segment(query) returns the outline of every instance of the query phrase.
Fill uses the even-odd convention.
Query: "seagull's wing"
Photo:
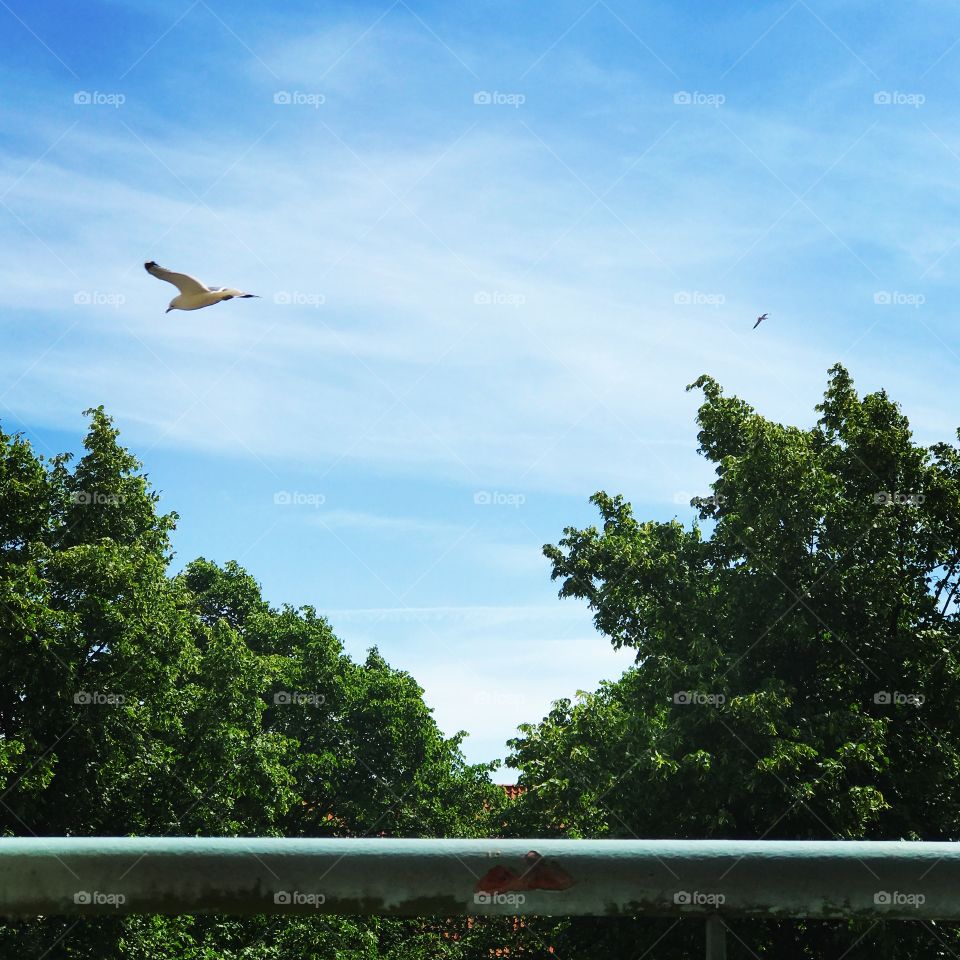
[[[154,261],[143,264],[148,273],[177,287],[181,294],[198,294],[208,292],[209,288],[197,279],[188,275],[171,271],[160,266]]]

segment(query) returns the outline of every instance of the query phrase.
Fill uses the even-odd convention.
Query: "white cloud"
[[[607,639],[595,633],[588,610],[577,602],[567,601],[553,605],[346,609],[324,611],[354,657],[362,657],[365,647],[376,644],[388,661],[411,672],[421,686],[441,728],[447,735],[464,728],[471,734],[464,743],[465,755],[473,762],[505,757],[505,744],[520,723],[538,721],[549,711],[551,703],[562,696],[573,697],[578,689],[593,690],[602,679],[614,679],[634,661],[635,651],[614,651]],[[510,778],[513,774],[505,769],[497,779]]]
[[[462,533],[463,529],[454,525],[428,521],[421,518],[384,516],[360,511],[340,510],[327,510],[308,516],[308,522],[321,527],[333,529],[344,528],[374,532],[378,534],[408,534],[445,535]]]
[[[761,46],[749,46],[773,20],[767,13],[717,14],[706,33],[646,14],[638,29],[685,79],[679,83],[600,7],[552,49],[560,30],[547,16],[496,40],[449,11],[430,18],[447,49],[400,7],[363,35],[378,16],[303,20],[292,43],[279,14],[257,33],[229,15],[236,37],[198,7],[136,68],[122,112],[79,112],[69,104],[74,82],[22,85],[8,121],[18,134],[0,148],[0,339],[0,416],[33,426],[77,429],[80,409],[103,401],[141,459],[161,449],[229,457],[245,478],[265,470],[274,489],[288,488],[290,473],[313,475],[320,491],[344,468],[386,484],[397,473],[435,489],[577,495],[605,487],[689,515],[679,492],[705,493],[712,471],[695,452],[697,395],[682,389],[703,371],[777,420],[810,424],[831,363],[844,360],[862,389],[890,388],[924,438],[950,437],[959,398],[955,368],[957,154],[950,97],[914,115],[873,109],[874,80],[799,7]],[[580,606],[557,605],[331,611],[355,655],[371,642],[421,681],[444,729],[469,728],[471,757],[496,756],[518,722],[542,717],[552,699],[619,673],[632,654],[612,651]],[[535,539],[508,527],[528,514],[486,513],[475,535],[471,507],[446,523],[422,499],[391,512],[381,491],[371,509],[332,508],[321,515],[338,537],[416,544],[398,575],[395,552],[347,562],[363,585],[350,595],[392,596],[407,572],[427,600],[456,592],[423,577],[439,574],[520,599],[549,572]],[[224,304],[196,314],[162,313],[172,291],[142,272],[145,258],[260,293],[264,300]],[[724,109],[710,112],[674,109],[670,95],[709,66],[728,69],[741,50],[749,54],[728,76]],[[529,96],[522,111],[473,106],[473,90],[518,87]],[[929,298],[919,314],[874,305],[876,290],[920,291]],[[204,42],[205,91],[170,52]],[[328,94],[323,110],[273,104],[281,88]],[[277,553],[267,572],[287,590],[298,575]],[[149,0],[156,37],[174,17]],[[794,56],[797,33],[817,42],[816,56]],[[888,62],[895,51],[889,38],[875,47],[871,62]],[[319,516],[288,513],[301,535]],[[908,15],[910,49],[923,20]],[[124,65],[148,48],[137,36]],[[771,319],[754,333],[752,318],[766,310]],[[303,561],[319,582],[330,570]],[[262,548],[277,520],[263,520]],[[742,79],[773,64],[757,84]]]
[[[685,384],[706,371],[774,417],[809,423],[829,365],[839,357],[899,386],[922,418],[931,408],[923,380],[874,347],[872,290],[901,282],[869,276],[845,247],[881,243],[884,257],[924,262],[949,243],[947,222],[926,224],[922,242],[901,201],[868,218],[854,184],[905,175],[919,148],[881,116],[881,142],[897,146],[877,156],[871,136],[853,149],[807,198],[777,223],[796,198],[778,177],[800,194],[855,141],[867,124],[815,132],[794,121],[731,109],[710,125],[664,106],[651,107],[641,142],[610,141],[585,157],[581,136],[532,111],[511,127],[468,111],[415,138],[374,139],[341,116],[281,113],[275,133],[252,145],[278,114],[268,104],[241,135],[179,138],[174,122],[131,113],[112,126],[81,124],[37,165],[0,153],[0,190],[13,185],[8,202],[29,229],[8,217],[0,225],[8,255],[0,271],[3,332],[23,345],[0,359],[6,409],[24,421],[63,427],[92,401],[105,401],[137,446],[254,453],[262,462],[359,463],[378,470],[423,473],[484,488],[575,490],[628,486],[666,504],[705,472],[694,451],[696,395],[683,394]],[[162,314],[170,291],[141,271],[147,257],[264,294],[264,300],[220,305],[198,314]],[[328,33],[315,64],[305,39],[288,75],[306,77],[348,40],[357,24],[339,25]],[[818,257],[861,279],[862,289],[842,290],[825,265],[823,289],[810,289],[809,272]],[[122,295],[119,308],[73,305],[77,291]],[[368,39],[375,51],[415,26],[378,26]],[[724,296],[720,306],[677,305],[676,297],[695,293]],[[942,348],[921,330],[912,348],[920,359]],[[48,144],[65,129],[47,118],[35,140]],[[631,170],[629,164],[676,120],[678,125]],[[601,205],[577,177],[598,192],[626,173]],[[348,59],[362,82],[366,61],[357,49]],[[765,309],[772,319],[754,334],[751,318]]]
[[[254,432],[262,456],[323,458],[336,454],[406,468],[440,470],[476,482],[521,477],[534,486],[557,480],[598,460],[619,477],[630,477],[661,455],[643,442],[662,439],[688,417],[693,403],[681,393],[683,384],[722,357],[714,318],[678,327],[669,305],[669,287],[657,298],[665,306],[653,310],[607,301],[602,317],[586,327],[581,318],[597,314],[593,290],[547,279],[515,280],[516,266],[451,254],[444,243],[431,242],[415,218],[387,225],[375,244],[351,256],[321,283],[315,265],[333,263],[351,244],[334,226],[324,229],[308,255],[286,242],[290,262],[266,268],[229,237],[241,218],[271,220],[282,210],[282,201],[270,211],[224,212],[225,224],[206,217],[207,245],[231,249],[231,261],[202,267],[203,276],[266,291],[266,303],[222,305],[197,315],[161,314],[168,291],[128,263],[99,277],[92,263],[116,261],[115,251],[97,252],[98,236],[80,238],[87,262],[72,261],[78,278],[65,277],[55,261],[40,278],[54,281],[38,294],[39,304],[64,318],[49,324],[51,340],[79,318],[71,299],[79,284],[127,298],[117,310],[85,308],[81,321],[5,401],[17,414],[63,423],[94,396],[103,397],[122,420],[163,423],[163,434],[137,439],[214,450],[234,447],[236,432]],[[269,293],[280,283],[296,292],[324,292],[326,303],[317,309],[278,306]],[[476,291],[522,291],[528,302],[517,308],[473,304]],[[211,258],[186,246],[183,251],[150,254],[175,268],[193,270]],[[132,204],[124,192],[99,202],[145,215],[152,206],[144,196]],[[27,307],[40,284],[24,289],[6,287],[15,307]],[[699,352],[711,347],[714,356],[694,361],[676,343],[692,336]],[[349,212],[318,213],[315,220],[341,225],[356,220]],[[58,190],[85,197],[95,192],[82,178],[75,186],[58,183]],[[23,370],[22,358],[8,357],[5,369],[15,377]],[[276,231],[275,224],[263,222],[264,236]],[[443,217],[444,200],[431,211]],[[14,272],[31,276],[25,264]]]

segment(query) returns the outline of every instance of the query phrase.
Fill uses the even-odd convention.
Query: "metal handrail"
[[[23,917],[54,914],[151,913],[323,913],[395,916],[521,915],[588,916],[699,916],[708,919],[709,957],[724,957],[724,917],[844,919],[852,917],[960,920],[960,843],[873,841],[558,840],[175,838],[0,838],[0,915]]]

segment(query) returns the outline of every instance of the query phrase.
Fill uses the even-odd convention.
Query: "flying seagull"
[[[768,315],[769,314],[765,313],[760,316],[757,319],[753,329],[757,329],[756,328],[763,320],[767,319]]]
[[[216,303],[234,298],[251,298],[259,296],[231,288],[217,287],[209,287],[190,275],[174,272],[161,267],[154,260],[143,264],[148,273],[177,287],[179,294],[171,301],[165,313],[175,309],[186,310],[196,310]]]

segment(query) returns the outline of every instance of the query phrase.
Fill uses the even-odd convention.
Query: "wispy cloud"
[[[705,371],[773,418],[810,424],[831,363],[845,361],[862,389],[889,388],[925,441],[951,436],[960,394],[955,374],[960,144],[953,129],[960,20],[945,9],[934,24],[898,8],[867,18],[843,2],[732,10],[702,4],[682,9],[560,2],[536,12],[404,3],[271,10],[114,2],[101,19],[40,0],[30,33],[0,34],[0,79],[10,92],[0,146],[0,419],[53,443],[80,431],[79,410],[102,401],[117,418],[125,441],[160,472],[184,519],[184,542],[241,556],[280,599],[403,607],[545,605],[554,595],[539,544],[593,515],[583,501],[598,487],[628,493],[643,514],[689,516],[686,495],[705,492],[712,473],[696,453],[696,396],[683,387]],[[564,640],[566,657],[536,672],[536,712],[554,695],[590,683],[605,646],[587,620],[547,634],[488,612],[478,634],[451,612],[428,631],[379,637],[425,678],[451,725],[467,692],[443,670],[451,649],[490,687],[499,667]],[[171,291],[142,270],[146,259],[263,295],[190,314],[162,314]],[[271,497],[297,487],[329,494],[321,510],[280,508]],[[351,644],[380,634],[356,618],[343,627]],[[124,96],[123,105],[74,101],[82,92]],[[231,507],[225,519],[210,507],[215,495]]]
[[[561,165],[554,173],[549,204],[539,168],[553,159],[521,133],[514,139],[479,132],[451,150],[416,198],[379,220],[369,202],[378,193],[387,209],[412,172],[426,168],[443,146],[351,158],[332,145],[345,167],[311,171],[329,186],[319,192],[297,167],[265,147],[227,180],[249,206],[159,197],[130,164],[143,153],[115,132],[98,152],[87,135],[63,149],[99,155],[121,142],[120,184],[71,169],[64,156],[39,165],[16,191],[21,210],[31,209],[34,223],[53,195],[68,197],[60,212],[74,224],[68,238],[53,230],[19,244],[23,263],[11,262],[4,296],[18,309],[56,311],[63,319],[33,320],[54,330],[84,320],[5,403],[20,416],[31,412],[41,392],[50,398],[40,416],[62,424],[106,385],[115,411],[135,423],[160,425],[145,441],[218,450],[235,442],[224,424],[257,425],[261,456],[327,458],[335,452],[354,459],[438,468],[461,480],[519,477],[531,485],[579,486],[599,459],[614,480],[676,472],[661,444],[689,423],[694,400],[683,395],[683,385],[705,369],[743,383],[749,375],[759,392],[797,377],[796,358],[804,355],[804,400],[812,399],[832,356],[784,330],[757,368],[746,330],[753,306],[689,273],[666,275],[631,234],[655,235],[664,262],[678,264],[688,239],[656,208],[648,224],[621,199],[613,216],[601,210],[565,234],[580,210],[569,206],[570,176]],[[213,282],[239,283],[265,294],[266,303],[213,308],[202,315],[161,315],[168,291],[141,271],[140,260],[149,256],[181,269],[188,264]],[[551,221],[509,226],[471,214],[471,232],[459,230],[462,213],[478,203],[476,189],[462,187],[481,159],[497,155],[503,175],[488,174],[481,188],[532,196],[535,208],[549,209]],[[213,170],[215,150],[193,142],[188,163],[169,157],[169,166]],[[698,222],[706,190],[684,197],[678,196]],[[73,303],[79,295],[122,298],[121,306]],[[10,356],[4,373],[20,375],[20,358]],[[697,297],[722,295],[722,306],[703,306]],[[549,253],[538,265],[520,247]],[[700,257],[718,241],[705,232]],[[146,362],[152,369],[148,383],[135,370]],[[679,477],[665,483],[664,496],[678,488]],[[203,224],[202,243],[188,227]],[[22,228],[6,223],[11,241]],[[272,170],[265,188],[258,170]]]
[[[342,510],[330,510],[308,515],[308,522],[324,528],[361,530],[383,534],[425,534],[429,535],[459,533],[463,531],[454,525],[429,521],[421,518],[384,516],[356,511]]]
[[[421,685],[441,727],[450,732],[463,728],[472,733],[465,748],[475,761],[505,757],[504,741],[515,734],[517,725],[544,717],[554,699],[574,696],[578,689],[593,689],[601,679],[617,675],[634,661],[634,651],[615,651],[594,634],[586,608],[572,601],[550,605],[356,609],[326,611],[333,625],[348,641],[349,650],[359,657],[365,645],[377,645],[388,660],[411,671]],[[455,662],[447,655],[450,648],[457,651]]]

